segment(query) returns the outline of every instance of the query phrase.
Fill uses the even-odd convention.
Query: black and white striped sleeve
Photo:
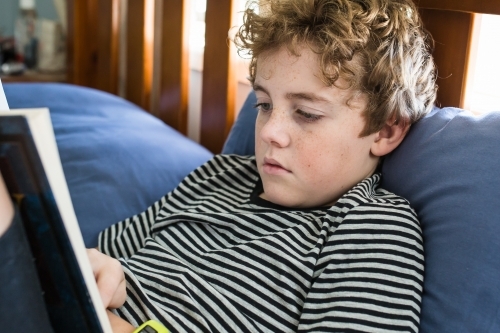
[[[100,251],[114,258],[128,258],[144,246],[146,238],[150,236],[152,226],[161,208],[166,201],[170,193],[153,204],[143,212],[119,222],[102,231],[99,235],[98,244]]]
[[[422,236],[418,221],[412,209],[404,202],[389,205],[373,204],[365,204],[352,209],[335,231],[331,233],[318,261],[316,274],[313,278],[313,283],[306,300],[299,324],[299,332],[418,332],[423,282],[424,261]]]
[[[216,177],[228,169],[234,167],[228,156],[218,155],[193,171],[187,176],[183,180],[177,187],[152,205],[143,212],[126,219],[115,224],[106,229],[99,234],[98,242],[99,250],[104,253],[115,258],[129,258],[139,250],[144,247],[146,239],[151,236],[152,228],[160,214],[163,219],[172,213],[185,210],[187,207],[185,202],[186,198],[192,195],[192,189],[196,189],[199,184],[204,184],[209,178]]]

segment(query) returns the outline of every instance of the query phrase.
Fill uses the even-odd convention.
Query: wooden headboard
[[[68,54],[69,82],[92,87],[118,95],[120,42],[120,31],[126,30],[127,55],[125,64],[124,97],[151,112],[168,124],[182,133],[187,134],[189,58],[188,37],[188,1],[178,0],[129,0],[125,23],[120,20],[120,0],[68,0]],[[475,13],[500,14],[500,0],[415,0],[420,9],[425,28],[433,35],[435,42],[434,56],[438,70],[438,105],[463,107],[468,65],[473,39]],[[232,0],[207,0],[206,17],[206,38],[204,55],[200,143],[216,154],[220,151],[234,119],[234,108],[236,91],[235,54],[228,46],[227,32],[234,25],[235,7]],[[149,103],[153,84],[158,84],[158,103],[153,109]],[[151,29],[162,38],[155,58],[151,36]],[[151,22],[154,15],[151,8],[160,11],[154,27]],[[158,71],[157,81],[153,83],[153,70]]]
[[[433,54],[438,70],[438,77],[437,81],[439,88],[437,102],[438,106],[447,106],[464,107],[465,90],[468,77],[468,65],[474,41],[474,23],[476,14],[500,14],[500,1],[496,0],[417,0],[425,27],[432,35],[435,41],[435,45]]]

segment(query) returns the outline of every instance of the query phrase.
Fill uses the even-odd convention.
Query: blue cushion
[[[252,91],[248,96],[238,115],[237,119],[233,125],[224,145],[222,152],[224,154],[253,155],[255,154],[255,142],[254,137],[255,127],[255,123],[257,112],[254,106],[257,101],[255,93]]]
[[[63,84],[22,84],[5,84],[4,88],[10,108],[49,107],[62,164],[77,217],[81,228],[85,243],[89,247],[96,246],[98,233],[106,227],[121,220],[141,212],[173,188],[192,170],[211,158],[211,153],[136,106],[116,96],[92,89]]]
[[[500,113],[492,113],[482,117],[476,117],[465,111],[454,108],[435,109],[428,116],[413,126],[404,142],[391,154],[387,156],[383,164],[382,186],[390,191],[407,198],[415,209],[420,219],[424,235],[425,257],[425,278],[420,333],[500,332]],[[256,111],[246,102],[229,136],[223,153],[253,154],[253,147]]]
[[[414,127],[399,148],[387,157],[383,165],[383,187],[408,199],[418,214],[423,229],[425,249],[425,279],[421,326],[421,333],[500,332],[500,113],[492,113],[482,117],[476,117],[467,112],[454,108],[436,109]]]

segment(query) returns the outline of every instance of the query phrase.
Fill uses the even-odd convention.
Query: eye
[[[258,103],[254,105],[254,109],[255,108],[259,111],[267,112],[272,110],[272,104],[270,103]]]
[[[296,111],[303,120],[307,122],[314,122],[320,120],[322,117],[322,115],[320,115],[309,113],[299,109],[296,110],[298,111]]]

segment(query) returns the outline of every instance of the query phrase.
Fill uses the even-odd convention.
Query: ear
[[[380,157],[385,155],[393,151],[402,141],[406,135],[410,127],[410,125],[402,120],[400,123],[395,122],[393,119],[389,119],[380,131],[376,133],[374,140],[371,147],[371,153],[376,156]]]

